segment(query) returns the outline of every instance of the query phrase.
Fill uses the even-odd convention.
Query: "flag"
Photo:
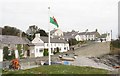
[[[50,23],[54,24],[55,26],[59,27],[59,26],[55,18],[53,17],[54,18],[50,17]]]

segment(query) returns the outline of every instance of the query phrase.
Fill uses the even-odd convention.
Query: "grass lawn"
[[[90,67],[84,67],[74,66],[60,65],[53,65],[49,66],[42,66],[35,68],[25,70],[11,71],[3,71],[3,74],[108,74],[109,72],[109,71],[101,69],[98,69]]]

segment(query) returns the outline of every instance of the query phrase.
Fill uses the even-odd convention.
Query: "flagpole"
[[[51,49],[50,38],[50,18],[49,20],[49,27],[48,25],[49,29],[48,32],[49,30],[48,42],[48,44],[49,48],[48,46],[49,56],[49,65],[51,65]],[[48,11],[49,19],[50,17],[50,7],[48,7]]]

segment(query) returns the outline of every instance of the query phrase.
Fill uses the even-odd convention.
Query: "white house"
[[[101,35],[96,31],[92,32],[81,32],[75,36],[75,39],[78,41],[91,40],[95,40]]]
[[[48,37],[44,37],[39,35],[41,34],[36,34],[34,39],[33,40],[31,45],[30,46],[31,57],[42,57],[44,52],[44,49],[48,49]],[[59,52],[67,52],[69,49],[69,45],[66,41],[61,39],[52,38],[50,39],[51,43],[50,41],[51,49],[51,53],[54,54],[52,53],[58,49],[59,49]]]
[[[51,37],[54,38],[62,37],[63,35],[63,31],[59,29],[55,29],[51,31],[50,30]]]
[[[44,48],[44,42],[40,39],[40,35],[38,34],[36,34],[35,37],[32,42],[33,46],[32,44],[30,47],[31,52],[29,53],[31,53],[30,56],[38,57],[42,57],[43,56]]]
[[[105,34],[101,34],[97,41],[97,42],[101,42],[101,40],[102,38],[102,42],[111,41],[111,34],[109,33],[103,33]]]
[[[78,41],[91,40],[95,40],[101,35],[96,31],[98,30],[96,30],[92,32],[87,32],[89,31],[83,32],[82,32],[71,30],[73,31],[64,33],[63,39],[67,40],[68,41],[70,39],[76,39]]]

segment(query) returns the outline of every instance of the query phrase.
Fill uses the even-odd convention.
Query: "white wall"
[[[0,62],[4,61],[3,60],[3,49],[0,49]]]
[[[18,50],[15,50],[15,58],[18,58],[19,56]]]
[[[75,38],[77,41],[81,41],[82,40],[80,36],[81,35],[76,35]]]
[[[44,46],[35,46],[34,51],[35,57],[42,57],[44,52]],[[40,50],[43,50],[41,53]]]
[[[68,42],[67,44],[61,43],[52,43],[50,44],[52,49],[54,49],[58,47],[59,49],[60,47],[60,52],[65,52],[69,50],[69,46]],[[43,47],[48,49],[48,43],[45,43],[44,45],[45,46]],[[66,48],[67,46],[68,50],[64,50],[65,46]]]
[[[63,36],[63,32],[62,31],[58,29],[59,30],[55,31],[56,32],[52,35],[55,36]]]

